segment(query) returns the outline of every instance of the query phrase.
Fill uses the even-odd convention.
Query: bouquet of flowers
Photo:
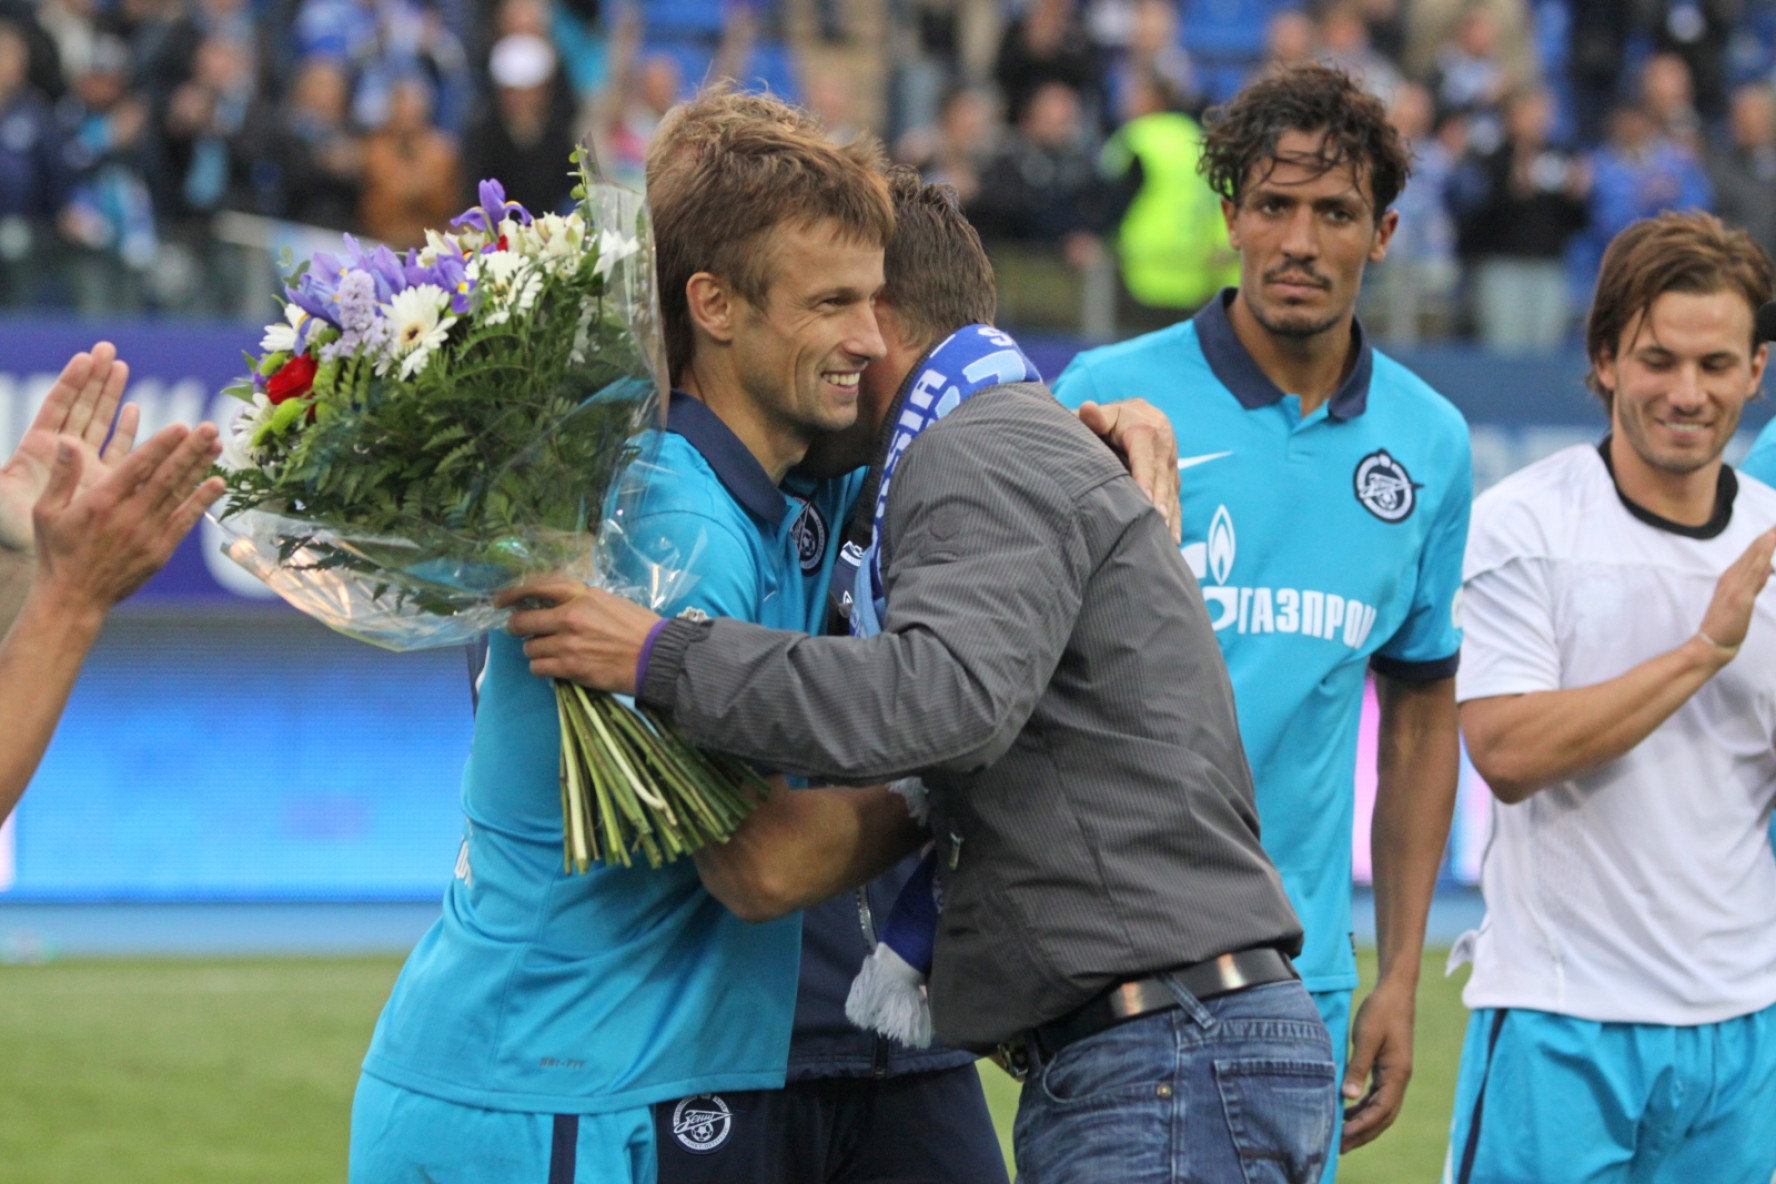
[[[650,430],[663,426],[663,361],[645,207],[634,192],[590,178],[583,165],[573,213],[534,217],[491,180],[480,183],[480,203],[404,257],[345,238],[345,251],[287,268],[285,322],[268,327],[249,377],[228,390],[246,402],[219,462],[229,490],[216,519],[230,538],[226,552],[292,604],[345,634],[398,651],[466,642],[504,622],[492,594],[529,576],[562,569],[611,587],[624,519],[624,488],[634,488]],[[627,865],[637,849],[654,865],[729,836],[765,789],[742,763],[694,749],[663,717],[616,698],[558,681],[565,862],[583,873],[594,859]],[[677,575],[654,566],[649,588],[616,587],[659,606]]]

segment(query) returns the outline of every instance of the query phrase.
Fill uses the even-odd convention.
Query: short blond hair
[[[653,218],[662,315],[669,373],[675,383],[691,359],[694,339],[686,292],[689,279],[703,271],[724,278],[748,303],[764,305],[773,279],[763,241],[778,225],[835,222],[844,237],[885,248],[894,229],[894,210],[882,177],[883,156],[877,141],[866,137],[842,146],[833,144],[815,118],[774,98],[717,87],[671,109],[661,124],[647,155],[648,199]]]

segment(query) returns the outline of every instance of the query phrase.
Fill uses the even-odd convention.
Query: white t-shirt
[[[1594,1020],[1687,1025],[1718,1022],[1776,1003],[1776,865],[1767,831],[1776,783],[1776,584],[1760,595],[1743,652],[1641,743],[1621,758],[1508,806],[1494,800],[1481,877],[1487,912],[1481,927],[1458,942],[1452,965],[1471,955],[1475,968],[1463,996],[1468,1007],[1531,1008]],[[1728,525],[1715,538],[1696,538],[1640,520],[1623,504],[1597,448],[1577,445],[1521,470],[1476,499],[1464,568],[1464,641],[1456,688],[1460,700],[1597,685],[1681,644],[1698,630],[1719,576],[1761,532],[1776,524],[1776,490],[1741,474]]]

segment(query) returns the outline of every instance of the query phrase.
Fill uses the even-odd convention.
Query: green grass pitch
[[[11,1184],[335,1184],[344,1180],[351,1093],[372,1026],[401,963],[396,958],[326,960],[72,961],[0,968],[0,1178]],[[1421,989],[1415,1078],[1402,1118],[1381,1140],[1343,1160],[1340,1184],[1387,1184],[1438,1179],[1465,1016],[1457,982],[1441,977],[1442,953],[1427,955]],[[983,1078],[1006,1144],[1017,1087],[995,1067],[983,1065]],[[1373,974],[1373,958],[1364,957],[1365,983]]]

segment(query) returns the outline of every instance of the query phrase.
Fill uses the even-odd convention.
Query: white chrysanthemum
[[[639,249],[639,240],[607,230],[600,230],[598,238],[598,256],[596,264],[596,273],[607,280],[618,262],[636,253]]]
[[[448,298],[442,289],[432,284],[420,284],[395,294],[388,306],[387,320],[391,334],[388,358],[378,368],[378,373],[386,373],[387,365],[400,358],[400,377],[408,378],[422,371],[433,353],[445,342],[449,330],[456,322],[456,316],[440,317]]]
[[[296,349],[298,330],[308,314],[294,304],[286,304],[284,309],[285,323],[267,325],[260,346],[261,350],[267,353],[283,352],[294,353]]]
[[[255,393],[251,404],[239,410],[228,430],[218,464],[224,470],[237,471],[256,466],[258,462],[251,452],[251,445],[261,419],[271,406],[266,394],[261,391]]]

